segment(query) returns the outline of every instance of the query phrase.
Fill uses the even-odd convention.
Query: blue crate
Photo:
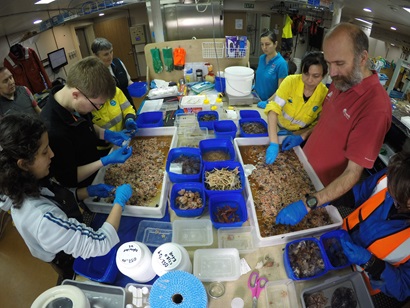
[[[266,121],[264,119],[260,118],[241,118],[243,119],[239,119],[239,123],[240,135],[242,137],[263,137],[268,136],[268,125]],[[242,126],[242,125],[246,123],[259,123],[265,127],[266,131],[266,133],[252,134],[247,133],[243,131]]]
[[[163,125],[163,112],[161,111],[152,111],[148,112],[144,112],[139,114],[136,122],[137,123],[137,127],[142,128],[158,127],[162,127]]]
[[[325,252],[326,257],[328,262],[327,263],[330,270],[335,270],[342,269],[346,267],[351,265],[347,257],[344,253],[343,249],[341,245],[340,240],[344,235],[347,235],[347,231],[343,230],[334,230],[323,234],[320,238],[320,242]]]
[[[168,174],[170,181],[174,183],[189,182],[201,182],[202,160],[199,148],[183,147],[178,148],[173,148],[169,151],[166,164],[166,170]],[[200,165],[199,172],[195,174],[185,174],[177,173],[171,170],[170,171],[171,164],[174,160],[178,158],[183,155],[189,157],[193,157],[198,159]]]
[[[209,201],[209,207],[210,217],[214,227],[217,229],[222,228],[234,228],[241,227],[248,218],[246,206],[244,198],[241,193],[233,193],[228,192],[218,195],[214,195],[210,196]],[[222,208],[226,206],[237,209],[235,214],[239,216],[239,222],[229,222],[227,223],[223,222],[219,222],[216,217],[217,212]],[[230,217],[226,217],[229,219],[232,218],[232,214]]]
[[[261,118],[259,111],[255,110],[241,110],[239,111],[240,117],[241,119],[248,118]]]
[[[204,158],[203,160],[205,154],[212,151],[222,151],[227,153],[229,157],[230,158],[226,160],[229,160],[234,161],[236,156],[235,155],[235,151],[231,140],[224,138],[212,138],[214,139],[209,139],[201,140],[199,143],[199,147],[203,161],[205,162]]]
[[[236,137],[237,131],[237,127],[234,121],[230,120],[220,120],[222,121],[218,121],[214,122],[214,133],[217,138],[224,138],[233,139]]]
[[[119,247],[121,243],[119,243],[111,249],[106,255],[97,257],[92,257],[87,259],[83,259],[80,257],[75,259],[73,266],[74,271],[78,274],[91,280],[103,283],[112,284],[116,279],[117,275],[119,272],[118,268],[116,264],[116,254]]]
[[[218,162],[204,162],[203,167],[202,180],[204,184],[204,188],[206,193],[208,197],[215,194],[219,195],[224,194],[229,192],[231,193],[235,192],[240,194],[243,190],[245,185],[245,177],[243,168],[241,164],[241,163],[234,161],[220,161]],[[211,171],[215,168],[220,170],[224,168],[227,168],[227,170],[234,170],[238,166],[240,180],[241,184],[241,188],[239,189],[227,190],[212,190],[208,189],[207,185],[205,182],[206,177],[206,173],[207,171]]]
[[[317,278],[323,275],[328,272],[328,267],[329,269],[327,262],[326,254],[320,242],[320,241],[313,237],[309,237],[311,238],[304,238],[296,240],[293,241],[286,244],[285,249],[283,256],[284,258],[284,264],[286,272],[289,278],[296,281],[309,280]],[[297,244],[302,241],[311,241],[319,247],[321,257],[322,257],[324,264],[324,269],[314,275],[306,277],[306,276],[302,277],[302,275],[298,276],[293,272],[292,266],[290,262],[289,255],[290,250],[292,250],[292,245],[297,245]]]
[[[170,205],[172,210],[174,210],[175,214],[180,217],[194,217],[202,215],[206,205],[206,197],[204,188],[202,183],[198,182],[187,182],[183,183],[175,183],[172,187],[170,199]],[[202,207],[195,209],[188,209],[184,210],[179,208],[175,201],[179,195],[178,192],[182,189],[188,190],[194,192],[199,192],[202,199]]]
[[[200,127],[205,127],[209,129],[207,130],[213,130],[214,128],[214,123],[219,120],[219,115],[217,111],[199,111],[197,115],[198,122]],[[203,117],[207,115],[211,115],[215,116],[215,120],[211,121],[205,121],[201,120],[202,118]]]
[[[136,97],[137,98],[142,97],[146,94],[147,90],[147,83],[145,82],[135,82],[133,83],[127,87],[129,93],[132,97]]]

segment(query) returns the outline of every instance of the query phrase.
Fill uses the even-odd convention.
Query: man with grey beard
[[[318,122],[310,135],[290,136],[285,139],[282,144],[282,150],[288,150],[308,139],[303,149],[309,161],[325,188],[282,209],[276,219],[276,223],[289,224],[293,225],[301,221],[308,212],[318,206],[323,206],[343,195],[359,181],[364,168],[372,168],[382,145],[385,136],[391,125],[392,111],[389,98],[386,91],[380,84],[377,73],[369,69],[368,62],[368,50],[369,44],[368,37],[358,26],[348,23],[341,23],[330,29],[324,39],[323,46],[324,56],[329,68],[329,74],[333,81],[323,104],[323,109]]]

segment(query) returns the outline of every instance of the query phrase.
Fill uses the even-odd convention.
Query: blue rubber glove
[[[103,166],[110,164],[120,163],[124,163],[132,154],[132,147],[124,146],[114,151],[106,156],[102,157],[101,159]]]
[[[268,103],[268,101],[261,101],[257,103],[257,107],[262,108],[260,109],[265,109]]]
[[[122,208],[124,211],[124,208],[129,199],[131,198],[132,194],[132,189],[130,185],[128,184],[124,184],[116,188],[114,203],[112,204],[119,204]]]
[[[304,141],[302,137],[299,135],[291,135],[287,137],[286,137],[282,143],[282,150],[285,151],[291,150],[294,147],[299,145]]]
[[[137,125],[135,120],[131,118],[128,118],[125,122],[125,128],[130,131],[137,130]]]
[[[123,131],[119,132],[115,132],[107,129],[104,132],[104,140],[105,140],[118,146],[122,146],[123,142],[129,140],[130,140],[130,136],[129,136]]]
[[[92,185],[87,187],[86,189],[89,196],[90,197],[97,197],[106,198],[112,195],[114,190],[115,186],[110,185],[106,184],[98,184],[96,185]]]
[[[353,242],[347,234],[346,236],[342,237],[340,241],[344,252],[350,263],[360,265],[362,265],[369,261],[371,257],[371,253],[365,248],[357,245],[353,243]]]
[[[303,219],[308,212],[302,200],[298,201],[290,204],[281,210],[278,214],[276,218],[276,224],[296,225],[298,223]]]
[[[277,143],[271,142],[268,148],[267,149],[266,154],[266,158],[265,160],[266,164],[273,164],[276,159],[277,156],[279,151],[279,146]]]

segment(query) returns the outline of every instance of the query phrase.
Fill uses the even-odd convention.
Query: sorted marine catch
[[[288,250],[288,254],[290,265],[295,276],[296,277],[301,279],[315,276],[325,270],[325,265],[321,251],[319,245],[315,241],[309,240],[302,240],[298,242],[290,244]]]
[[[235,169],[230,170],[226,168],[219,169],[215,168],[211,171],[205,171],[205,184],[208,190],[237,190],[242,188],[240,177],[240,172],[238,167],[233,168]]]

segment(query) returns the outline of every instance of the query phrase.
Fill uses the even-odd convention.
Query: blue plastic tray
[[[170,202],[171,209],[174,210],[175,214],[180,217],[193,217],[202,215],[206,205],[206,197],[204,189],[203,184],[199,182],[187,182],[183,183],[175,183],[173,186],[171,191]],[[188,190],[193,192],[197,192],[201,195],[202,201],[202,207],[195,209],[188,209],[184,210],[179,208],[175,201],[178,196],[178,192],[182,189]]]
[[[209,201],[209,207],[210,217],[214,227],[217,229],[222,228],[234,228],[241,227],[246,220],[248,219],[246,206],[244,198],[241,193],[233,193],[228,192],[218,195],[214,195],[210,196]],[[239,217],[239,221],[226,223],[224,222],[218,222],[216,214],[226,206],[237,209],[235,213]],[[233,215],[226,217],[228,220],[232,219]]]

